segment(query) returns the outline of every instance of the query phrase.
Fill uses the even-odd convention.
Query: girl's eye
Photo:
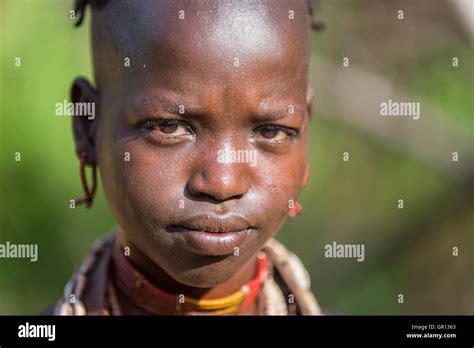
[[[165,120],[160,120],[146,121],[143,126],[146,129],[152,131],[158,131],[163,134],[168,136],[177,137],[187,135],[189,135],[191,132],[188,126],[184,123],[177,120]]]
[[[161,132],[165,134],[178,136],[183,135],[185,135],[188,131],[187,127],[183,124],[177,121],[169,120],[163,120],[158,123],[158,128]]]
[[[271,142],[284,142],[295,136],[296,136],[296,131],[288,128],[279,126],[271,125],[265,125],[258,128],[257,131],[262,138]]]

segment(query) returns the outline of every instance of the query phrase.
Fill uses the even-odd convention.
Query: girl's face
[[[308,160],[307,37],[307,20],[288,20],[288,5],[268,11],[263,5],[259,8],[248,8],[238,3],[217,6],[214,11],[186,11],[185,21],[163,13],[180,13],[175,1],[164,1],[145,10],[136,5],[135,12],[143,25],[129,28],[126,21],[114,28],[117,38],[126,37],[128,42],[118,49],[119,40],[94,39],[94,62],[98,81],[99,115],[96,119],[95,151],[107,200],[120,227],[121,237],[131,248],[135,248],[180,283],[198,287],[211,287],[227,281],[243,267],[281,227],[287,217],[291,201],[296,201],[308,166]],[[93,29],[100,39],[100,31],[110,24],[98,24],[95,17]],[[302,17],[307,9],[295,7]]]

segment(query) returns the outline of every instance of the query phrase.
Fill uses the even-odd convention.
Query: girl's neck
[[[173,294],[182,294],[197,299],[215,299],[225,297],[235,293],[254,278],[257,272],[258,264],[257,256],[252,257],[239,271],[238,273],[226,282],[213,287],[204,288],[188,286],[177,281],[170,276],[159,266],[149,258],[135,245],[124,238],[123,234],[119,233],[118,238],[118,245],[121,253],[125,245],[129,248],[130,253],[128,257],[131,264],[151,283],[162,291]],[[146,313],[131,302],[124,294],[119,291],[119,299],[121,303],[124,314],[137,315]],[[253,301],[246,309],[240,310],[238,314],[245,315],[252,315],[257,314],[257,301]],[[163,313],[167,315],[173,313]]]

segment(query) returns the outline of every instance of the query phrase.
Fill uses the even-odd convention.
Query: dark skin
[[[308,169],[308,143],[311,94],[307,87],[309,40],[309,20],[305,2],[298,1],[258,2],[251,6],[242,1],[196,2],[167,1],[151,2],[110,2],[106,9],[94,12],[92,27],[93,54],[96,88],[83,78],[74,80],[71,93],[73,102],[96,102],[96,118],[92,121],[79,117],[73,119],[77,154],[86,149],[89,153],[89,163],[97,163],[108,203],[119,227],[119,244],[130,248],[130,260],[153,282],[163,290],[199,298],[218,298],[235,292],[255,276],[257,252],[275,235],[288,217],[289,200],[296,201]],[[253,226],[239,250],[238,255],[207,255],[191,249],[182,233],[170,230],[170,226],[188,216],[210,213],[220,215],[235,213],[245,217]],[[218,163],[217,152],[226,148],[256,151],[257,166],[246,163]],[[122,299],[128,313],[138,313],[137,309]],[[178,20],[179,10],[185,10],[185,20]],[[295,20],[288,20],[288,10],[294,10]],[[124,57],[130,57],[130,67],[124,67]],[[254,308],[243,314],[256,313]],[[180,113],[180,104],[186,112]],[[130,161],[124,160],[128,152]]]

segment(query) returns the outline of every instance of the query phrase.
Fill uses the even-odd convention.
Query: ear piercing
[[[85,172],[85,168],[87,164],[87,160],[89,156],[89,152],[85,150],[80,153],[80,175],[82,187],[84,192],[84,196],[76,200],[76,205],[85,204],[86,208],[91,208],[93,200],[96,190],[96,163],[91,164],[92,168],[92,185],[91,189],[89,189]]]

